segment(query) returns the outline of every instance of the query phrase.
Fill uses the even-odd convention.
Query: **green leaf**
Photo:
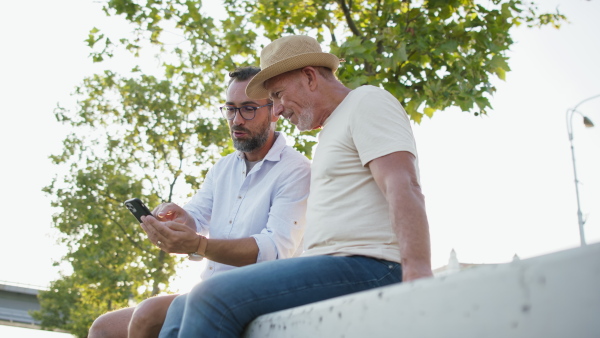
[[[436,109],[430,107],[426,107],[424,110],[424,114],[431,118],[436,110]]]

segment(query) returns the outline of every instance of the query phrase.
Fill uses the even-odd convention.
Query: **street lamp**
[[[573,132],[572,121],[573,117],[576,113],[582,116],[584,125],[589,128],[594,127],[593,121],[586,116],[582,113],[576,109],[583,103],[599,97],[600,97],[600,94],[586,99],[580,102],[573,108],[568,109],[566,113],[568,135],[570,143],[573,167],[574,175],[574,179],[576,192],[577,206],[577,212],[580,236],[581,247],[586,245],[584,231],[584,225],[586,221],[583,217],[581,210],[579,192],[579,182],[577,176],[575,157],[573,142]]]

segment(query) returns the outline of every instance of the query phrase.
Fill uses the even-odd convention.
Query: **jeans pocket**
[[[381,276],[379,279],[380,282],[387,284],[398,283],[402,281],[402,269],[400,263],[385,260],[377,259],[373,259],[382,267]]]

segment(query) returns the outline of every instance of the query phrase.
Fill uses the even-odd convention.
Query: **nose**
[[[231,120],[233,124],[234,125],[238,125],[245,124],[245,120],[246,121],[241,115],[241,112],[238,110],[235,115],[233,119]]]
[[[272,111],[273,116],[277,117],[281,116],[284,111],[283,106],[280,102],[273,102]]]

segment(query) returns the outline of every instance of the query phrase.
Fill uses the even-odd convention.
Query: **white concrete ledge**
[[[253,321],[245,333],[245,338],[340,337],[350,338],[409,337],[520,337],[527,338],[538,337],[551,338],[600,337],[600,243],[501,265],[477,267],[452,275],[396,285],[354,294],[262,316]]]

